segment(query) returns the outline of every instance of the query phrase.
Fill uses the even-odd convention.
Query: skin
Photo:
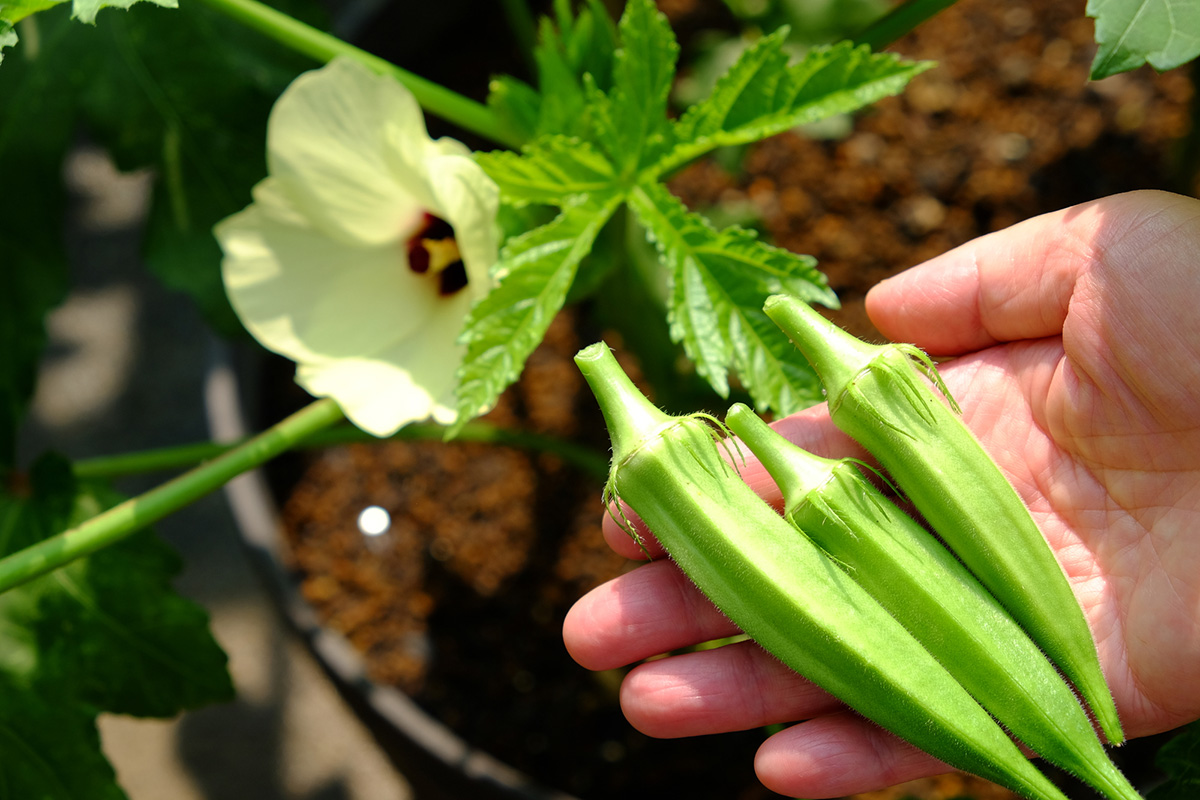
[[[1128,739],[1163,732],[1200,718],[1200,201],[1160,192],[1133,192],[1047,214],[968,243],[876,286],[867,297],[867,312],[884,335],[951,359],[940,366],[945,381],[964,409],[964,419],[1014,483],[1061,562],[1087,615]],[[754,762],[760,781],[783,795],[823,798],[866,791],[945,771],[948,767],[853,715],[828,695],[747,643],[641,663],[628,674],[620,691],[623,711],[635,728],[655,737],[689,736],[797,722],[764,742]],[[609,669],[736,632],[667,560],[655,560],[592,591],[573,607],[564,622],[564,640],[571,655],[587,669]],[[775,423],[788,438],[824,456],[864,455],[832,426],[822,405]],[[756,463],[743,469],[746,480],[766,499],[778,504],[778,493]],[[608,519],[604,534],[614,550],[641,559],[637,546]]]

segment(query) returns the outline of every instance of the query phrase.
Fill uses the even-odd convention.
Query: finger
[[[831,798],[889,787],[910,780],[951,771],[949,766],[855,714],[846,711],[826,715],[792,726],[768,739],[760,748],[755,758],[755,770],[761,782],[772,791],[791,797]]]
[[[738,632],[736,626],[720,613],[670,561],[654,561],[597,587],[574,604],[565,617],[563,631],[564,642],[569,653],[582,666],[594,670],[617,668],[673,650],[732,635]]]
[[[627,719],[638,730],[652,737],[669,738],[737,731],[809,718],[841,708],[842,704],[826,692],[792,671],[752,642],[746,641],[710,650],[683,654],[639,665],[626,676],[621,688],[621,705]]]
[[[1060,334],[1077,280],[1101,257],[1099,235],[1101,224],[1113,214],[1117,198],[1110,198],[1039,216],[969,242],[878,284],[868,294],[865,307],[873,323],[889,340],[913,343],[935,355],[953,355],[978,350],[1001,342],[1038,338]]]

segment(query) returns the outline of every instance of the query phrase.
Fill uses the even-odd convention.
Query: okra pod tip
[[[776,482],[786,503],[803,496],[814,487],[819,487],[831,478],[837,462],[815,456],[800,460],[794,459],[788,449],[760,445],[776,434],[770,430],[770,426],[745,404],[735,402],[726,414],[726,424],[735,435],[749,446],[750,450]]]
[[[617,361],[610,347],[601,341],[582,348],[573,359],[596,398],[605,420],[613,450],[613,464],[619,464],[624,460],[658,428],[672,421],[672,417],[659,409],[639,391]]]
[[[825,388],[832,391],[831,387],[847,385],[879,355],[881,348],[857,338],[838,327],[802,300],[788,295],[773,295],[763,304],[766,315],[788,334],[793,343],[810,363]]]

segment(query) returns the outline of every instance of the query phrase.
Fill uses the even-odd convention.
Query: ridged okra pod
[[[1141,800],[1138,794],[1108,757],[1077,697],[1045,656],[994,598],[939,541],[875,487],[852,459],[826,459],[803,450],[774,431],[749,408],[739,403],[729,410],[725,424],[760,461],[782,492],[784,518],[821,548],[857,582],[890,611],[1005,728],[1049,762],[1073,773],[1112,800]]]
[[[872,454],[934,530],[1067,676],[1088,704],[1107,739],[1115,745],[1124,740],[1118,715],[1099,662],[1091,631],[1062,568],[1019,495],[963,422],[929,358],[915,347],[901,344],[871,345],[838,328],[805,303],[791,296],[772,296],[763,310],[791,339],[810,362],[825,388],[831,420]],[[931,381],[938,386],[949,405],[935,394]]]
[[[581,350],[575,360],[600,404],[612,441],[613,459],[607,495],[610,501],[619,498],[639,515],[680,568],[721,611],[767,651],[869,719],[951,765],[979,775],[1033,798],[1063,800],[1062,793],[1031,764],[996,722],[887,611],[750,489],[723,457],[714,429],[704,416],[673,417],[663,413],[638,392],[603,342]]]

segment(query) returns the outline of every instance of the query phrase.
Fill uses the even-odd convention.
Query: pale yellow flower
[[[463,353],[456,339],[470,305],[492,287],[489,272],[497,258],[497,189],[461,143],[448,138],[430,140],[418,103],[401,84],[345,58],[297,77],[274,105],[267,125],[268,176],[253,189],[253,204],[219,223],[214,230],[224,252],[223,275],[228,297],[246,328],[264,346],[297,362],[296,381],[315,396],[334,398],[352,422],[374,435],[387,436],[409,422],[431,418],[447,424],[455,419],[455,374]]]

